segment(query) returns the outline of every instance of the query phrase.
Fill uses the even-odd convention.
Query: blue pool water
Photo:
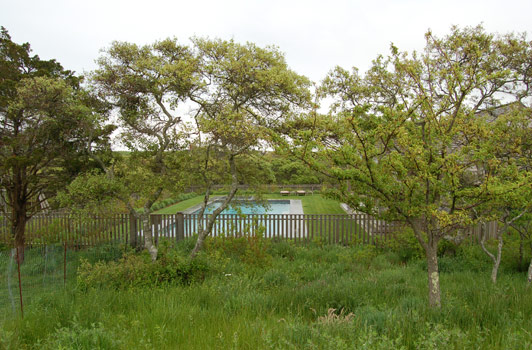
[[[271,200],[266,204],[259,203],[252,201],[244,201],[231,205],[220,214],[290,214],[290,200]],[[222,203],[219,200],[208,205],[205,212],[207,214],[211,214],[215,210],[220,207]],[[199,214],[200,210],[198,210],[193,214]]]
[[[267,204],[259,203],[252,201],[241,201],[232,205],[221,213],[221,215],[216,220],[211,235],[216,236],[223,234],[232,235],[249,234],[253,235],[259,231],[266,237],[274,237],[282,233],[285,237],[292,238],[299,234],[299,237],[306,236],[306,224],[302,221],[291,221],[289,218],[291,210],[291,200],[268,200]],[[184,233],[187,238],[198,232],[201,226],[199,215],[199,208],[185,217],[184,226]],[[176,224],[173,222],[168,222],[159,228],[160,236],[176,237]],[[202,220],[205,225],[210,214],[221,205],[221,201],[212,202],[207,208]],[[269,214],[283,214],[282,219],[273,221]],[[230,215],[232,214],[244,214],[242,215]]]

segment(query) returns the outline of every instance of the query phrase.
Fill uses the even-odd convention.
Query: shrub
[[[197,194],[193,192],[189,193],[183,193],[173,198],[167,198],[163,200],[157,201],[150,207],[154,211],[164,208],[184,200],[186,200],[194,197],[198,195]]]
[[[530,242],[526,240],[521,240],[518,234],[514,233],[512,234],[504,235],[504,245],[503,247],[501,267],[510,272],[517,272],[521,273],[527,271],[530,263]],[[496,251],[495,246],[492,251]]]
[[[100,323],[91,325],[87,328],[81,326],[74,320],[73,324],[69,327],[58,328],[55,333],[42,344],[38,344],[40,349],[77,349],[81,350],[85,349],[89,350],[96,349],[115,349],[120,347],[120,341],[116,339],[116,335],[111,333]]]
[[[273,256],[287,259],[293,261],[296,255],[296,249],[294,245],[291,241],[280,240],[269,245],[268,250],[269,254]]]
[[[440,257],[445,256],[455,256],[457,252],[459,245],[451,241],[444,239],[443,239],[439,242],[438,249],[438,254]]]
[[[468,269],[476,272],[481,271],[487,271],[490,267],[491,262],[488,256],[483,252],[478,244],[462,244],[459,248],[457,252],[457,256],[463,263]]]
[[[383,242],[383,249],[392,251],[396,253],[399,257],[402,263],[406,263],[409,261],[419,259],[425,256],[423,249],[417,240],[411,228],[405,228],[402,230],[397,232],[393,238],[387,241]]]
[[[213,254],[217,251],[228,257],[239,260],[247,264],[258,266],[268,264],[271,260],[272,256],[269,254],[268,249],[270,242],[264,238],[262,234],[259,232],[253,235],[246,235],[242,237],[225,237],[221,236],[215,237],[209,237],[205,242],[205,249],[209,254]]]
[[[179,255],[175,250],[165,249],[164,248],[159,250],[159,259],[153,262],[147,252],[138,253],[130,252],[126,253],[122,258],[117,261],[91,263],[84,259],[78,269],[77,283],[79,287],[83,290],[100,287],[118,289],[122,289],[144,287],[151,287],[165,285],[189,284],[195,281],[202,281],[210,268],[209,262],[201,255],[193,259]]]

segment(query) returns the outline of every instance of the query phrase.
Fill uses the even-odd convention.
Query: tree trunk
[[[26,213],[23,209],[13,213],[13,229],[15,246],[18,252],[18,254],[21,264],[24,260],[25,235],[25,230],[27,219]]]
[[[437,251],[440,236],[428,230],[426,220],[418,218],[416,219],[406,219],[413,230],[417,240],[424,249],[427,263],[428,281],[429,303],[430,307],[435,308],[441,308],[441,295],[439,277],[439,273]],[[424,236],[424,231],[427,235],[426,239]]]
[[[497,253],[496,255],[492,254],[485,246],[486,234],[485,229],[485,222],[482,225],[482,234],[480,244],[482,249],[490,258],[493,262],[493,265],[491,275],[491,279],[494,285],[497,281],[498,271],[500,265],[502,254],[503,240],[503,236],[507,229],[508,225],[506,223],[502,229],[497,230],[497,238],[498,242]]]
[[[214,211],[209,217],[206,227],[199,232],[197,241],[195,246],[191,253],[190,257],[195,258],[197,254],[203,247],[205,238],[210,234],[215,223],[216,219],[221,212],[227,208],[236,193],[238,189],[238,182],[237,178],[236,167],[233,154],[229,159],[230,166],[232,175],[232,182],[231,189],[229,195],[225,199],[221,206]],[[200,216],[200,220],[202,219],[203,211],[202,209],[202,213]],[[209,191],[207,191],[206,196],[208,196]]]
[[[492,270],[491,277],[493,284],[496,284],[497,281],[498,271],[500,264],[502,255],[503,239],[502,235],[499,235],[498,240],[497,254],[494,263]]]
[[[437,244],[431,244],[429,243],[425,251],[426,253],[428,276],[429,300],[429,304],[431,307],[440,308],[441,306],[441,295],[439,277],[438,261],[437,252]]]

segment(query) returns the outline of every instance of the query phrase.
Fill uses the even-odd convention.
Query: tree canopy
[[[429,279],[429,301],[432,306],[440,306],[439,277],[436,252],[439,241],[445,236],[452,235],[460,228],[472,223],[471,209],[493,198],[492,186],[505,186],[503,191],[510,192],[518,185],[511,181],[503,183],[499,174],[508,171],[509,163],[499,161],[492,148],[502,146],[490,131],[498,126],[492,119],[480,117],[482,113],[489,113],[509,101],[525,101],[529,96],[530,69],[531,57],[531,45],[522,36],[512,35],[498,37],[485,33],[481,27],[463,29],[453,28],[450,35],[443,38],[435,37],[430,31],[426,35],[426,46],[423,52],[407,55],[392,45],[389,57],[379,56],[365,76],[360,76],[355,68],[350,72],[339,67],[333,70],[323,82],[320,91],[322,95],[331,97],[335,100],[328,115],[309,114],[304,118],[296,118],[291,125],[297,154],[317,170],[327,175],[337,185],[332,194],[357,210],[388,219],[403,221],[411,227],[426,253]],[[501,111],[503,115],[514,113],[514,108]]]
[[[79,151],[84,145],[83,130],[94,121],[96,112],[91,103],[92,98],[80,87],[80,78],[75,76],[71,71],[64,70],[60,64],[54,60],[42,60],[36,55],[31,56],[30,44],[17,44],[12,41],[6,29],[2,28],[0,35],[0,184],[6,192],[7,202],[10,213],[12,230],[17,246],[21,248],[24,244],[25,222],[36,212],[40,210],[41,204],[46,198],[53,194],[70,179],[64,175],[70,168],[68,164],[73,154],[80,155]]]

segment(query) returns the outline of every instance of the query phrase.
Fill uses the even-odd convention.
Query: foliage
[[[350,71],[337,67],[324,80],[319,93],[334,99],[329,115],[310,114],[294,119],[287,127],[290,131],[285,147],[323,174],[327,174],[335,187],[328,193],[358,210],[386,219],[403,221],[411,227],[427,258],[429,281],[429,302],[435,306],[441,305],[437,264],[438,243],[444,236],[452,236],[458,229],[472,224],[476,218],[472,209],[502,194],[509,194],[517,188],[530,185],[530,177],[526,174],[518,179],[506,176],[516,169],[512,161],[502,161],[497,155],[519,146],[519,138],[514,143],[501,142],[506,118],[529,114],[529,109],[521,103],[529,100],[528,73],[516,68],[517,61],[526,66],[529,59],[530,44],[523,35],[495,36],[484,32],[482,27],[453,29],[447,37],[439,38],[428,32],[424,52],[402,53],[393,44],[389,57],[378,56],[365,76],[360,76],[356,68]],[[504,106],[507,101],[515,103]]]
[[[241,237],[226,237],[220,236],[208,238],[205,243],[205,249],[208,254],[215,254],[216,252],[220,252],[225,256],[235,259],[237,259],[249,265],[264,266],[269,264],[272,257],[269,253],[270,244],[268,239],[264,238],[262,234],[258,233],[253,235],[247,235],[245,234]]]
[[[188,284],[201,281],[209,271],[210,267],[207,260],[201,259],[192,260],[182,256],[172,249],[164,248],[159,251],[159,258],[153,263],[148,254],[132,252],[127,253],[117,261],[101,262],[91,263],[86,260],[83,260],[78,270],[78,287],[84,290],[91,288],[109,288],[118,289],[141,288],[150,288],[168,285]]]
[[[316,173],[299,159],[292,157],[271,153],[267,155],[272,165],[272,170],[274,171],[275,181],[276,184],[284,184],[288,185],[295,184],[317,184],[322,182]]]
[[[259,151],[265,151],[266,146],[271,140],[271,129],[278,127],[282,121],[291,115],[308,106],[310,96],[308,79],[290,70],[281,52],[275,47],[262,48],[251,43],[241,44],[230,41],[192,38],[201,78],[197,89],[190,94],[190,98],[197,106],[194,117],[196,138],[191,145],[192,151],[190,155],[196,160],[189,163],[193,169],[191,173],[199,175],[199,181],[206,189],[204,204],[200,213],[201,217],[209,198],[212,185],[218,183],[230,183],[230,191],[220,206],[210,215],[207,223],[200,229],[196,246],[192,253],[192,257],[201,249],[206,236],[210,234],[216,217],[228,206],[238,190],[238,185],[242,183],[255,187],[259,184],[271,182],[273,173],[270,166]]]
[[[293,259],[277,256],[272,252],[288,250],[286,245],[278,249],[273,241],[268,249],[273,258],[266,264],[250,264],[241,260],[239,252],[228,259],[222,248],[197,256],[213,264],[200,283],[164,283],[155,288],[111,288],[113,281],[105,287],[70,290],[57,286],[52,292],[33,298],[26,304],[24,319],[16,318],[0,319],[0,347],[20,349],[67,347],[69,339],[87,347],[98,339],[105,341],[112,339],[115,347],[137,349],[187,348],[192,349],[226,348],[287,349],[340,349],[344,348],[391,349],[445,348],[452,349],[490,349],[529,348],[532,342],[532,303],[522,273],[503,267],[498,285],[492,285],[485,271],[490,262],[477,245],[461,244],[456,255],[439,259],[449,268],[442,268],[442,278],[446,281],[441,312],[432,310],[424,303],[427,284],[425,275],[418,261],[396,264],[392,252],[379,250],[369,265],[352,263],[358,258],[358,253],[369,255],[360,247],[324,246],[295,246],[290,249]],[[193,240],[187,240],[174,247],[161,247],[161,256],[175,252],[185,258],[193,247]],[[484,265],[475,267],[475,256],[482,260]],[[78,251],[72,254],[89,256],[89,252]],[[102,254],[111,248],[101,249]]]
[[[151,209],[154,211],[160,210],[161,209],[167,207],[185,200],[193,198],[197,196],[197,194],[193,192],[189,192],[191,193],[183,193],[171,198],[168,198],[161,201],[157,201],[153,204]]]
[[[114,349],[120,346],[120,341],[116,339],[116,336],[107,330],[101,323],[93,324],[86,328],[81,326],[75,319],[70,325],[57,329],[44,343],[36,344],[40,349],[61,350],[82,350],[105,349]]]
[[[62,207],[70,207],[73,212],[82,215],[103,215],[124,212],[117,199],[125,192],[124,184],[111,177],[107,176],[100,170],[93,170],[93,171],[78,175],[67,187],[66,190],[60,192],[57,199]]]
[[[420,259],[424,257],[424,253],[422,248],[419,244],[414,234],[411,229],[405,227],[404,229],[396,232],[393,238],[383,243],[383,250],[389,250],[397,254],[402,262],[405,263],[412,260],[416,260]]]
[[[290,241],[284,240],[280,240],[278,241],[274,241],[274,244],[270,244],[268,247],[268,251],[273,257],[287,259],[291,261],[295,259],[296,253],[296,247],[294,243]]]
[[[81,80],[54,60],[41,60],[38,55],[31,56],[30,44],[17,44],[12,41],[6,29],[2,27],[0,35],[0,187],[5,191],[6,202],[9,207],[12,230],[18,247],[24,246],[24,232],[26,221],[36,212],[40,211],[47,197],[53,197],[57,191],[69,181],[72,174],[72,159],[77,158],[81,159],[85,144],[85,129],[91,129],[105,111],[88,92],[79,87]],[[105,132],[99,130],[98,137],[94,136],[94,141],[106,137]]]

